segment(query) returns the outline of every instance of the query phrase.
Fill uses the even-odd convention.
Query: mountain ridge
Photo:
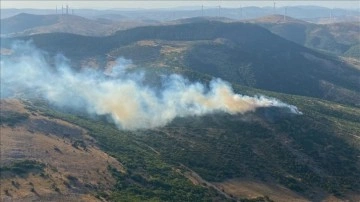
[[[76,34],[90,36],[104,36],[109,35],[117,31],[122,29],[126,29],[148,24],[156,24],[156,22],[147,22],[139,20],[123,19],[119,21],[114,19],[90,19],[76,15],[68,14],[59,14],[37,15],[25,13],[21,13],[9,18],[1,19],[1,34],[5,36],[23,36],[46,33],[50,33],[59,32]]]
[[[247,21],[264,27],[274,33],[284,38],[310,48],[320,50],[339,55],[351,56],[355,58],[359,56],[358,54],[353,55],[345,53],[360,44],[360,25],[357,21],[343,22],[333,22],[326,24],[316,24],[295,19],[290,18],[290,20],[279,15],[270,15],[263,17]]]
[[[29,36],[13,39],[32,40],[36,46],[53,54],[61,53],[68,57],[80,68],[81,61],[91,58],[99,63],[104,68],[111,58],[124,57],[132,59],[134,63],[141,66],[146,65],[154,66],[159,63],[164,64],[170,68],[174,65],[179,65],[183,69],[190,69],[236,83],[279,92],[317,97],[354,105],[358,105],[355,98],[360,91],[360,72],[342,59],[324,54],[299,45],[294,42],[286,40],[257,25],[246,23],[225,23],[214,21],[169,25],[140,27],[117,32],[113,35],[105,37],[86,37],[77,35],[56,33]],[[173,47],[181,46],[188,47],[176,54],[165,52],[161,52],[162,48],[169,45]],[[147,40],[154,41],[155,46],[142,46],[138,42]],[[143,58],[136,57],[137,51],[143,51]],[[166,45],[168,40],[175,43]],[[7,42],[3,42],[5,47]]]

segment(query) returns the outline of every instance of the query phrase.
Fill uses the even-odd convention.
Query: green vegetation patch
[[[23,177],[26,176],[31,173],[42,173],[44,172],[45,164],[42,163],[34,160],[25,160],[21,161],[15,162],[9,165],[1,167],[0,168],[1,177],[13,176],[14,175]]]
[[[215,190],[210,188],[192,184],[188,179],[181,174],[181,169],[179,164],[174,164],[163,159],[161,155],[154,155],[154,152],[149,152],[149,148],[145,146],[142,142],[143,137],[134,132],[118,130],[115,125],[107,123],[105,117],[103,121],[101,117],[96,120],[92,120],[86,117],[63,113],[49,109],[42,104],[41,107],[33,106],[28,108],[32,110],[41,111],[44,115],[61,119],[77,125],[88,130],[89,134],[96,139],[100,147],[106,152],[120,161],[126,170],[124,174],[109,165],[108,169],[116,180],[116,184],[110,195],[104,192],[94,193],[97,197],[106,199],[110,201],[214,201],[233,201],[226,198]]]
[[[25,113],[21,113],[13,111],[0,111],[0,124],[3,125],[13,126],[17,124],[22,122],[23,121],[28,119],[29,118],[29,114]]]
[[[114,125],[107,122],[105,117],[90,119],[86,116],[62,113],[51,109],[44,105],[31,107],[45,115],[62,119],[87,129],[90,135],[95,138],[102,149],[117,159],[124,165],[126,172],[121,173],[110,167],[109,168],[117,182],[112,194],[96,193],[99,197],[111,200],[136,201],[189,201],[226,200],[225,196],[208,187],[192,184],[184,175],[183,165],[198,173],[204,179],[211,182],[220,182],[236,178],[248,178],[261,181],[277,183],[286,187],[311,199],[316,194],[313,190],[321,190],[341,197],[348,192],[360,190],[360,174],[359,159],[360,151],[358,146],[360,143],[355,136],[360,136],[360,109],[348,106],[313,98],[268,92],[240,86],[235,86],[235,91],[252,95],[260,93],[277,98],[287,103],[297,106],[305,114],[301,115],[291,114],[288,110],[279,108],[262,108],[253,113],[236,116],[225,114],[215,114],[199,117],[178,118],[165,127],[151,130],[137,131],[128,131],[118,130]]]

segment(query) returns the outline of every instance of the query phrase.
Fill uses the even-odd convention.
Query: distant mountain
[[[322,17],[306,19],[305,20],[312,23],[319,24],[328,24],[335,23],[352,22],[359,22],[360,20],[360,15],[344,15],[342,16],[335,16],[331,17],[331,18],[327,16],[328,17]]]
[[[257,18],[273,14],[283,14],[286,8],[288,16],[314,22],[322,21],[329,17],[331,13],[334,20],[339,20],[341,21],[359,17],[360,14],[358,10],[354,9],[333,9],[315,6],[303,6],[281,7],[277,7],[275,11],[272,6],[265,7],[257,7],[253,6],[241,7],[240,2],[238,7],[232,8],[228,8],[221,6],[220,13],[218,6],[208,6],[204,4],[203,7],[199,4],[198,6],[193,6],[190,8],[183,8],[179,7],[177,8],[155,9],[135,9],[137,8],[127,9],[97,10],[93,9],[76,9],[74,10],[76,14],[87,18],[94,19],[102,15],[107,16],[113,16],[120,15],[132,19],[145,20],[168,21],[184,18],[189,18],[202,16],[217,17],[224,17],[234,19],[248,19]],[[2,9],[1,18],[11,17],[20,13],[24,13],[39,14],[43,15],[48,14],[55,14],[55,9]],[[272,5],[272,3],[267,4]]]
[[[305,24],[309,24],[305,21],[290,17],[291,16],[277,15],[268,15],[258,18],[246,20],[246,22],[257,23],[292,23]]]
[[[24,30],[36,27],[43,26],[51,25],[57,23],[60,17],[59,15],[35,15],[24,13],[22,13],[17,15],[10,18],[2,19],[1,22],[1,33],[3,34],[7,34],[11,33],[24,31]]]
[[[360,72],[351,65],[340,59],[314,51],[282,38],[257,25],[242,23],[226,23],[211,21],[209,22],[191,23],[175,25],[142,27],[121,31],[111,36],[100,38],[85,37],[76,35],[64,34],[46,34],[20,38],[24,40],[32,39],[35,45],[52,53],[60,52],[71,58],[77,67],[92,58],[101,66],[106,66],[107,62],[121,56],[131,59],[140,66],[166,66],[170,68],[176,66],[182,69],[189,69],[215,77],[219,77],[231,82],[263,89],[285,93],[316,97],[359,106],[360,78]],[[142,41],[150,41],[150,43],[142,43]]]
[[[44,33],[50,33],[57,32],[70,33],[89,36],[100,36],[109,35],[121,29],[133,28],[134,27],[144,25],[154,24],[156,22],[147,22],[132,20],[122,20],[121,22],[117,20],[116,21],[109,19],[100,19],[92,20],[82,17],[75,15],[60,15],[36,15],[23,13],[12,17],[6,18],[1,20],[1,34],[4,35],[20,36],[37,34]]]
[[[107,19],[113,21],[118,21],[123,20],[128,18],[120,14],[101,14],[103,15],[98,15],[94,18],[101,19]]]
[[[279,15],[273,15],[247,21],[263,26],[272,32],[284,38],[310,48],[313,48],[325,51],[339,55],[346,55],[355,57],[359,57],[360,55],[347,53],[349,51],[360,44],[360,24],[357,22],[347,22],[323,24],[315,24],[296,19],[286,16],[286,17]]]
[[[192,23],[207,22],[211,21],[228,22],[233,22],[236,20],[224,17],[193,17],[191,18],[183,18],[172,21],[167,22],[167,24],[175,24]]]

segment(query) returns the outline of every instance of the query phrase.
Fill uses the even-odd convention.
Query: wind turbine
[[[276,2],[274,0],[273,5],[273,13],[275,16],[276,12]]]
[[[221,4],[221,0],[219,0],[218,11],[218,17],[220,17]]]
[[[202,3],[201,9],[201,13],[202,17],[204,16],[203,11],[204,7]]]
[[[243,17],[242,6],[240,4],[240,19],[244,18]]]

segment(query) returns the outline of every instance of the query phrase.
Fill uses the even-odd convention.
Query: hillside
[[[91,193],[102,191],[108,191],[115,185],[115,181],[106,166],[112,166],[120,172],[125,172],[120,162],[119,162],[102,151],[96,146],[96,141],[82,128],[61,120],[42,115],[36,112],[30,112],[26,105],[15,99],[3,100],[2,98],[1,103],[1,169],[1,200],[7,201],[7,199],[20,200],[53,200],[56,198],[68,201],[100,201]]]
[[[360,44],[360,25],[357,21],[349,22],[350,21],[322,24],[315,24],[295,19],[287,16],[285,18],[281,15],[272,15],[256,19],[250,20],[248,22],[254,23],[262,26],[268,29],[272,32],[286,39],[308,47],[325,51],[338,55],[345,55],[357,58],[359,55],[346,54],[349,51]]]
[[[94,20],[89,19],[75,15],[60,15],[62,14],[54,15],[37,15],[22,13],[15,16],[9,18],[1,19],[1,35],[19,36],[34,35],[34,34],[49,33],[59,32],[64,33],[70,33],[88,36],[100,36],[109,35],[119,30],[125,29],[152,24],[156,24],[156,22],[149,23],[139,20],[121,19],[121,21],[114,19],[108,19],[102,18]]]
[[[194,17],[190,18],[183,18],[172,21],[167,22],[164,24],[177,24],[192,23],[196,23],[212,21],[227,22],[234,22],[235,20],[230,18],[222,17]]]
[[[213,21],[162,26],[149,26],[120,31],[111,36],[100,38],[85,37],[67,34],[54,33],[21,38],[26,40],[32,39],[35,45],[53,54],[60,53],[71,59],[75,67],[90,63],[94,66],[104,67],[119,57],[124,57],[131,60],[140,67],[147,66],[172,68],[176,67],[184,71],[189,70],[220,78],[235,83],[278,92],[316,97],[358,106],[360,87],[360,72],[350,64],[343,60],[311,50],[284,39],[256,25],[243,23],[225,23]],[[141,41],[151,41],[149,46]],[[9,43],[4,40],[3,46]],[[156,70],[164,71],[164,68],[160,68]],[[171,51],[180,48],[180,51]]]
[[[81,124],[65,120],[64,116],[70,119],[73,115],[51,111],[43,104],[33,106],[34,102],[11,99],[1,99],[1,168],[1,201],[13,200],[22,201],[34,200],[57,201],[61,200],[70,201],[78,201],[129,200],[141,201],[146,200],[176,200],[180,201],[187,200],[217,200],[226,201],[226,197],[222,194],[197,184],[193,184],[184,176],[185,169],[169,164],[157,155],[149,151],[149,146],[140,142],[131,135],[112,126],[107,123],[100,123],[90,119],[75,119],[83,122],[87,128],[82,127]],[[122,158],[126,163],[126,167],[117,160]],[[108,140],[118,145],[109,145]],[[96,132],[104,137],[96,136]]]
[[[250,94],[260,93],[277,97],[291,104],[296,104],[305,115],[293,115],[276,108],[262,109],[243,115],[229,115],[218,113],[202,117],[178,118],[167,126],[149,130],[131,131],[120,131],[104,117],[91,118],[83,114],[71,114],[59,108],[52,108],[44,102],[34,101],[2,101],[2,131],[12,131],[10,136],[1,132],[2,144],[13,145],[11,141],[17,140],[15,147],[2,147],[3,160],[16,160],[31,159],[47,165],[42,171],[26,170],[21,172],[36,172],[31,175],[13,175],[1,179],[8,184],[8,190],[1,190],[10,197],[31,197],[35,199],[50,197],[68,196],[79,197],[76,193],[82,193],[86,197],[96,200],[96,196],[112,200],[146,200],[179,201],[185,198],[193,200],[216,200],[252,198],[256,201],[286,201],[285,197],[292,201],[325,201],[358,200],[360,196],[360,185],[358,181],[360,168],[359,160],[360,114],[358,109],[311,98],[279,94],[236,86],[235,91]],[[102,179],[90,173],[97,172],[97,166],[107,165],[99,162],[104,158],[97,159],[96,155],[102,155],[98,148],[115,158],[106,171],[99,171],[105,175],[111,172],[116,182],[115,188],[100,186]],[[82,158],[87,164],[85,173],[78,169],[81,162],[71,158]],[[81,141],[78,131],[83,130],[87,137]],[[37,123],[45,124],[49,121],[53,122],[48,127],[33,125]],[[34,151],[27,145],[43,145]],[[42,174],[50,178],[51,183],[42,180]],[[117,164],[121,173],[112,169]],[[67,175],[72,166],[77,170]],[[58,172],[66,178],[56,178]],[[76,177],[78,184],[68,175]],[[21,142],[23,150],[17,149]],[[61,184],[70,184],[71,189]],[[90,153],[92,159],[85,160]],[[24,140],[31,143],[24,145]],[[44,152],[49,156],[44,158]]]
[[[103,37],[84,36],[66,33],[52,33],[13,38],[1,38],[2,75],[2,95],[0,104],[1,154],[1,200],[132,201],[243,201],[247,202],[296,201],[360,201],[360,115],[360,62],[354,59],[336,57],[315,51],[280,37],[257,25],[246,23],[227,23],[210,20],[168,25],[139,27],[116,32],[114,35]],[[283,105],[257,105],[249,102],[250,110],[235,112],[218,108],[202,113],[214,105],[218,107],[218,98],[229,106],[242,99],[260,95],[277,98]],[[233,88],[228,99],[226,88],[213,89],[221,81],[212,78],[220,78]],[[144,123],[145,127],[125,128],[121,118],[132,121],[135,127]],[[162,121],[159,117],[171,117],[170,121],[152,125],[153,121]],[[26,43],[13,43],[17,40],[30,40],[39,50]],[[197,102],[182,101],[190,98]],[[100,105],[90,105],[89,100]],[[207,96],[198,96],[198,91]],[[289,105],[296,106],[295,111]],[[140,111],[139,116],[132,115]]]
[[[51,25],[57,22],[59,17],[60,16],[54,15],[43,16],[41,15],[32,15],[30,14],[22,13],[15,16],[1,20],[1,33],[4,34],[8,34],[10,33],[23,31],[30,28],[41,26]]]
[[[303,24],[307,24],[308,22],[298,19],[290,17],[291,16],[277,15],[267,15],[262,17],[248,20],[244,20],[247,22],[256,23],[258,24],[263,23],[273,23],[271,24],[280,23],[294,23]]]

